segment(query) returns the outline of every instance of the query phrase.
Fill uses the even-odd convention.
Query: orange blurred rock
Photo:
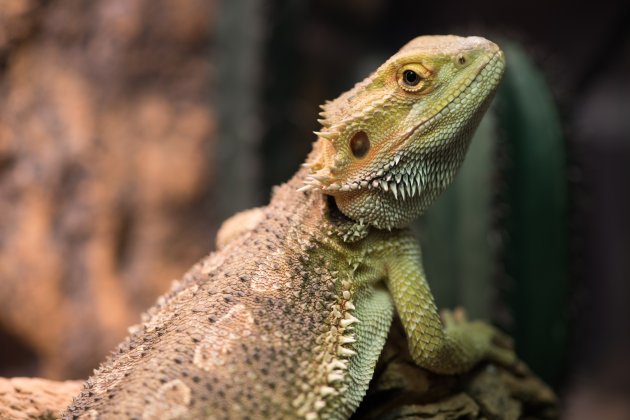
[[[211,247],[215,223],[212,212],[213,152],[214,119],[210,105],[211,71],[208,52],[212,39],[214,2],[199,0],[168,2],[164,0],[116,0],[47,2],[30,0],[0,2],[0,128],[0,341],[0,375],[40,375],[52,378],[84,378],[126,333],[126,327],[137,321],[139,315],[169,284]]]
[[[38,418],[47,419],[57,418],[59,412],[67,406],[81,389],[82,381],[69,381],[59,382],[36,378],[14,378],[8,379],[0,378],[0,418],[17,420]]]

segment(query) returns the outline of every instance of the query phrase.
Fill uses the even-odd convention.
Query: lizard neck
[[[298,191],[310,173],[309,169],[302,166],[288,182],[274,188],[270,207],[284,206],[288,203],[293,203],[293,209],[296,218],[295,223],[305,226],[317,226],[319,232],[329,237],[335,237],[346,243],[356,242],[366,237],[370,229],[369,225],[353,220],[342,213],[337,206],[334,197],[319,190]],[[311,219],[311,223],[304,223],[304,218]]]

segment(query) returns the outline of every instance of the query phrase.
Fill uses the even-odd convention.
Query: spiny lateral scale
[[[479,322],[442,325],[422,269],[419,246],[407,226],[450,183],[462,161],[470,139],[499,82],[504,68],[503,54],[495,44],[479,37],[434,36],[415,38],[365,80],[323,107],[320,133],[305,164],[289,182],[274,189],[270,205],[240,213],[225,222],[218,235],[216,251],[191,268],[129,331],[129,336],[96,371],[61,417],[100,419],[135,418],[139,419],[346,418],[356,409],[365,393],[396,309],[401,319],[415,363],[430,370],[446,374],[467,371],[482,358],[501,353],[491,344],[496,330]]]

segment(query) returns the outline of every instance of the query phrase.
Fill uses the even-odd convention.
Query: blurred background
[[[237,211],[266,203],[272,186],[289,178],[311,149],[319,104],[335,97],[366,76],[411,38],[423,34],[481,35],[496,41],[506,50],[509,68],[492,110],[479,129],[462,172],[454,185],[415,227],[422,239],[429,278],[440,307],[464,305],[473,316],[492,320],[514,336],[520,356],[560,393],[566,418],[630,418],[630,102],[630,2],[604,0],[585,8],[566,0],[518,2],[421,2],[406,0],[216,0],[3,0],[0,4],[0,376],[41,376],[55,379],[87,377],[170,282],[212,249],[220,221]]]

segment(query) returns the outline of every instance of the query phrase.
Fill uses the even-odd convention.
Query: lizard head
[[[302,189],[318,189],[334,197],[337,206],[348,218],[380,228],[403,227],[419,216],[451,181],[462,162],[469,142],[499,83],[505,66],[503,54],[496,44],[479,37],[425,36],[413,39],[371,75],[335,100],[322,105],[321,131],[316,133],[318,139],[306,164],[311,170]]]

